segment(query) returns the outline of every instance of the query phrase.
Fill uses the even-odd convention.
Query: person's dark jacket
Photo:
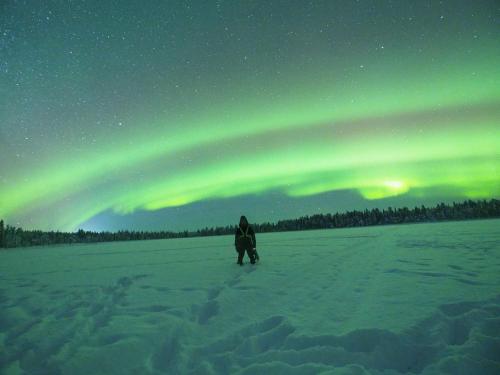
[[[242,216],[239,225],[236,229],[235,236],[235,245],[236,249],[256,249],[256,240],[255,233],[252,227],[248,223],[245,216]]]
[[[240,227],[239,226],[236,230],[235,237],[235,246],[238,250],[238,248],[251,249],[255,249],[256,247],[256,240],[255,233],[251,226],[248,226],[248,227],[244,229]]]

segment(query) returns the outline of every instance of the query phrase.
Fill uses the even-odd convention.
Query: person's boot
[[[243,265],[242,258],[238,257],[237,262],[238,265],[242,266]]]

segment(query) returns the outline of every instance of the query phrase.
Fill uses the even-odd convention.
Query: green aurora
[[[127,94],[136,104],[112,109],[113,114],[122,110],[125,126],[112,116],[84,133],[85,142],[76,146],[74,139],[75,129],[86,129],[96,116],[91,109],[78,113],[67,126],[72,129],[64,142],[47,137],[30,152],[18,152],[19,145],[6,136],[13,132],[23,133],[13,125],[3,130],[1,142],[4,159],[0,189],[0,217],[27,227],[74,230],[93,217],[109,210],[124,216],[140,210],[152,211],[207,200],[280,191],[294,198],[339,190],[356,190],[364,199],[373,200],[401,195],[417,198],[436,195],[469,198],[490,198],[500,196],[500,49],[494,34],[484,32],[481,39],[455,37],[451,27],[441,38],[429,36],[431,44],[426,50],[397,48],[398,35],[387,36],[388,42],[373,49],[359,47],[306,51],[314,58],[295,60],[289,51],[287,63],[273,64],[269,55],[245,54],[237,67],[231,68],[231,60],[225,64],[230,80],[206,73],[195,85],[192,77],[163,91],[159,89],[145,99],[130,86]],[[57,89],[66,88],[70,79],[72,88],[89,85],[85,74],[70,75],[68,67],[65,74],[53,83]],[[21,105],[14,105],[0,117],[4,124],[16,124]],[[51,103],[65,100],[64,90],[51,90]],[[36,123],[49,130],[50,114],[37,119]],[[6,88],[4,98],[18,104],[20,98]],[[20,47],[12,53],[12,61],[24,58]],[[4,87],[11,87],[13,81],[3,76]],[[188,67],[188,73],[196,77],[196,69]],[[47,223],[47,216],[56,208],[56,213]],[[36,83],[31,83],[30,91],[39,88]],[[125,80],[127,70],[117,75]],[[213,69],[208,58],[206,71]],[[20,160],[14,160],[13,154],[21,154]],[[33,110],[31,119],[40,114]]]

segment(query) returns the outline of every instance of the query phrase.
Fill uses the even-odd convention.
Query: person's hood
[[[248,226],[248,221],[246,217],[245,216],[241,216],[240,218],[239,225],[240,227],[245,228]]]

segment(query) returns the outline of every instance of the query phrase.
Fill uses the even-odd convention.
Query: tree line
[[[294,231],[317,229],[356,227],[364,226],[460,220],[464,220],[500,217],[500,200],[492,199],[475,201],[469,200],[459,203],[446,204],[441,203],[434,207],[425,207],[424,205],[410,209],[406,207],[398,208],[389,207],[381,210],[377,208],[360,211],[356,210],[332,214],[317,214],[310,216],[303,216],[296,219],[283,220],[273,223],[252,224],[257,233],[271,232]],[[39,230],[25,230],[8,225],[4,226],[4,221],[0,219],[0,247],[5,248],[60,244],[88,243],[99,242],[179,238],[223,235],[234,234],[236,229],[235,225],[199,229],[195,231],[138,231],[98,232],[79,230],[75,232],[43,231]]]

